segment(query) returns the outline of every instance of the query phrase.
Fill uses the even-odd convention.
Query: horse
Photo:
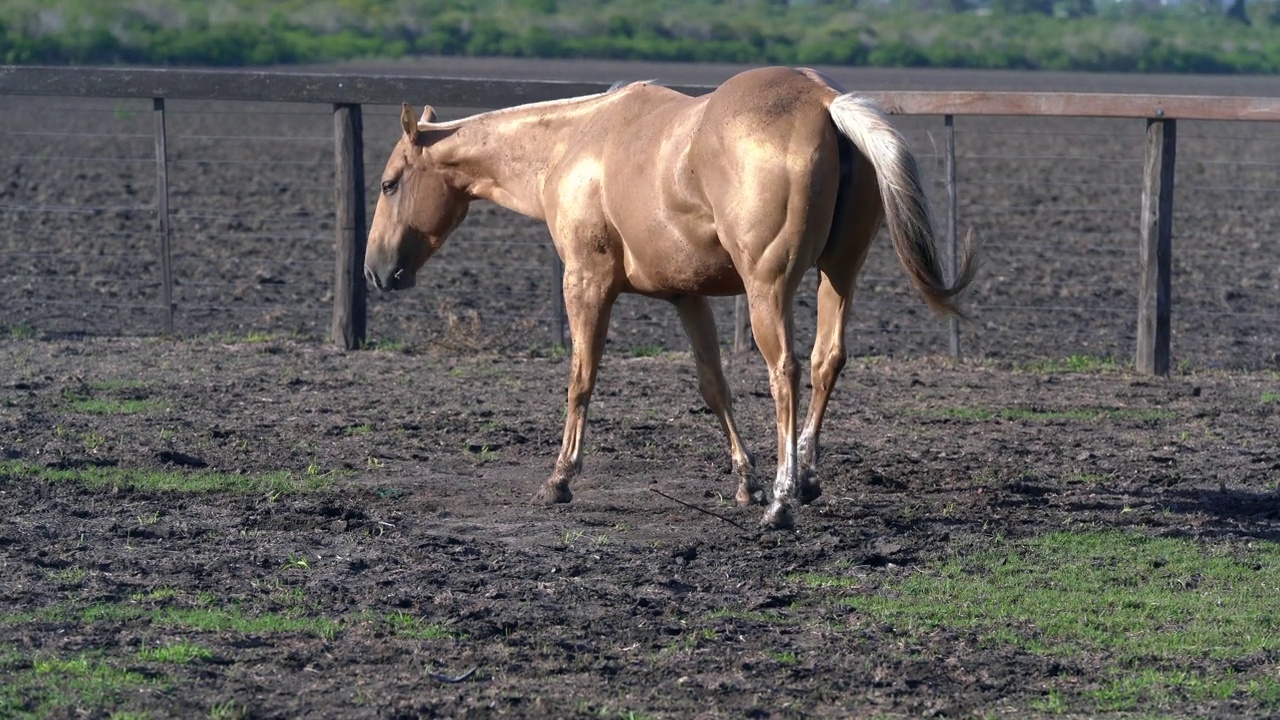
[[[740,506],[769,502],[759,524],[776,530],[793,527],[795,508],[820,496],[816,467],[824,412],[846,359],[844,330],[857,277],[882,221],[911,284],[934,313],[964,317],[955,300],[975,274],[974,251],[967,246],[954,281],[946,283],[918,165],[907,143],[873,102],[845,92],[834,80],[813,69],[772,67],[743,71],[706,95],[692,97],[652,82],[631,83],[587,96],[526,104],[441,123],[429,104],[418,119],[407,103],[401,113],[402,134],[385,165],[365,257],[365,280],[382,291],[412,288],[418,271],[464,220],[471,202],[480,198],[546,223],[564,267],[563,295],[571,332],[571,357],[562,445],[554,469],[533,499],[547,505],[571,501],[570,482],[581,474],[586,419],[613,304],[620,293],[635,293],[671,302],[692,345],[701,395],[721,425],[738,481],[735,499]],[[746,294],[753,336],[767,367],[776,412],[777,464],[771,499],[755,479],[754,462],[736,427],[708,297]],[[794,299],[804,273],[817,267],[817,337],[811,353],[812,396],[803,430],[797,434],[799,366],[794,354]]]

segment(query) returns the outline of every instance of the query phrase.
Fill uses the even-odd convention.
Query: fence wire
[[[955,119],[960,232],[981,245],[981,271],[963,302],[973,321],[960,327],[965,356],[1016,362],[1081,354],[1127,360],[1134,350],[1143,139],[1141,120],[961,118]],[[180,335],[292,334],[317,339],[327,336],[332,312],[334,255],[332,111],[328,106],[169,100],[166,107],[175,330]],[[2,97],[0,101],[0,166],[6,170],[0,190],[0,323],[12,333],[147,335],[163,333],[165,313],[155,198],[154,115],[149,101]],[[1174,361],[1193,367],[1280,367],[1280,247],[1273,193],[1280,184],[1280,124],[1179,122],[1174,228]],[[370,293],[368,328],[372,341],[438,345],[451,351],[550,352],[555,324],[558,274],[545,225],[478,202],[463,225],[422,272],[416,290],[398,294]],[[851,353],[914,357],[947,352],[946,327],[915,297],[883,231],[864,266],[847,332]],[[664,302],[624,295],[612,314],[608,352],[625,355],[688,347],[675,312]],[[895,117],[919,155],[936,218],[945,218],[942,118]],[[364,107],[365,177],[370,219],[382,168],[399,134],[399,108]],[[816,280],[810,274],[797,296],[797,345],[805,355],[814,333]],[[723,346],[732,343],[733,298],[713,301]],[[437,108],[446,120],[472,110]],[[70,121],[76,132],[50,131]]]

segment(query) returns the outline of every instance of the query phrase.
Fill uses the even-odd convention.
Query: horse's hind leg
[[[811,381],[813,389],[808,415],[798,443],[799,467],[799,499],[807,504],[821,495],[821,488],[815,476],[819,452],[819,435],[828,403],[846,359],[845,328],[858,275],[882,219],[882,212],[874,174],[866,163],[861,163],[867,174],[859,178],[835,220],[830,241],[817,263],[819,274],[816,338],[811,357]]]
[[[739,484],[735,497],[739,505],[750,505],[761,490],[754,480],[754,460],[743,444],[733,417],[731,396],[723,374],[714,318],[708,300],[698,296],[682,296],[673,300],[691,344],[695,358],[701,394],[709,407],[718,419],[728,440],[734,469],[739,478]]]
[[[797,464],[796,432],[798,405],[799,367],[793,353],[794,322],[792,316],[795,283],[784,276],[765,283],[747,283],[753,334],[757,345],[768,366],[771,389],[775,401],[778,442],[777,469],[772,499],[760,523],[765,526],[780,529],[792,527],[792,503],[796,496]]]

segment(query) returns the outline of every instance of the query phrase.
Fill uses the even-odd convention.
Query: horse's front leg
[[[564,279],[564,297],[572,338],[571,370],[568,386],[566,416],[561,449],[552,475],[535,495],[535,500],[545,505],[571,502],[570,482],[581,473],[582,451],[588,408],[605,342],[611,309],[617,294],[607,279],[593,278],[590,274],[566,268]]]

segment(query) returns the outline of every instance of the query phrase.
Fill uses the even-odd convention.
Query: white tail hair
[[[885,113],[872,100],[843,93],[832,100],[828,110],[837,129],[854,144],[875,170],[884,207],[886,223],[896,252],[913,285],[932,309],[941,314],[962,315],[953,298],[970,283],[976,268],[973,249],[967,247],[955,283],[947,285],[936,246],[934,224],[921,180],[919,167],[904,137],[891,126]]]

